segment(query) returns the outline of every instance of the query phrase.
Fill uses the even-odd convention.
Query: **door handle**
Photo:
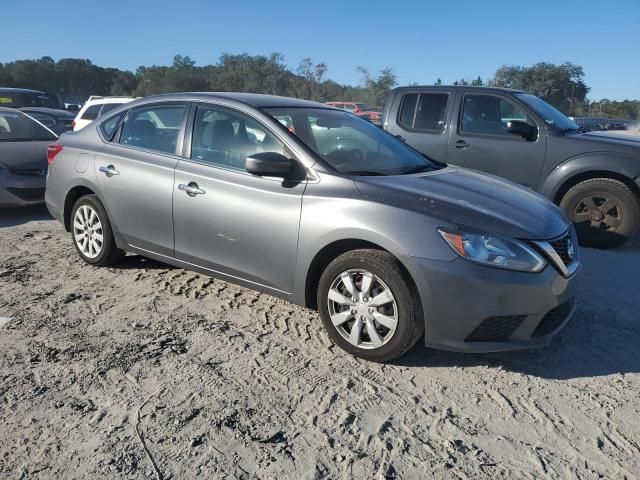
[[[110,166],[101,166],[99,169],[100,172],[105,173],[107,177],[110,177],[114,175],[119,175],[119,171],[117,171],[113,165],[108,165]]]
[[[190,182],[189,184],[178,184],[178,189],[187,193],[190,197],[194,197],[196,195],[202,195],[206,193],[205,191],[199,188],[198,184],[194,182]]]
[[[401,135],[397,134],[399,135],[395,135],[395,139],[396,138],[401,141],[406,143],[406,139]]]
[[[457,149],[465,149],[470,147],[471,145],[467,143],[467,142],[463,140],[460,140],[456,142],[449,145],[454,147]]]

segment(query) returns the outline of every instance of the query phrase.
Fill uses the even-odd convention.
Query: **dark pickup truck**
[[[604,248],[624,243],[640,226],[640,137],[601,132],[587,133],[563,114],[539,98],[526,92],[500,88],[454,86],[399,87],[390,93],[383,110],[382,127],[427,156],[436,160],[482,171],[506,178],[535,190],[559,205],[574,223],[582,244]]]

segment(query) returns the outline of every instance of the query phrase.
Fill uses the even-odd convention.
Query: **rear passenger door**
[[[448,126],[451,113],[450,104],[451,92],[440,90],[434,91],[410,91],[402,92],[398,108],[392,108],[390,113],[397,115],[395,121],[390,121],[387,128],[390,133],[397,136],[419,151],[436,160],[444,162],[447,154]]]
[[[245,168],[246,157],[258,152],[277,152],[293,158],[292,154],[275,134],[249,115],[234,109],[211,104],[200,104],[191,115],[189,140],[184,157],[176,167],[174,193],[175,255],[177,259],[256,284],[286,292],[292,292],[297,253],[298,232],[303,194],[307,182],[286,182],[281,178],[259,177],[248,173]]]
[[[95,173],[112,223],[128,244],[135,247],[173,257],[174,238],[173,234],[172,201],[174,170],[179,158],[177,152],[182,150],[183,135],[187,106],[183,101],[140,106],[131,110],[111,141],[97,155],[95,161]]]
[[[459,93],[457,116],[457,128],[451,130],[446,161],[452,164],[474,169],[493,174],[532,188],[537,188],[543,166],[546,152],[546,136],[541,128],[523,107],[507,96],[493,93],[477,93],[468,91]],[[538,134],[536,138],[529,140],[507,131],[506,124],[511,120],[522,120],[538,128]]]

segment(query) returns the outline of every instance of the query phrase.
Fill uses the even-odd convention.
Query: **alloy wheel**
[[[87,257],[92,259],[97,257],[101,252],[104,244],[103,229],[102,224],[96,211],[90,205],[81,205],[76,211],[73,222],[73,233],[74,239],[81,253]]]
[[[602,194],[598,193],[584,197],[577,203],[573,213],[573,219],[574,223],[583,224],[588,224],[591,228],[606,231],[614,231],[619,227],[622,222],[622,210],[618,200],[606,194]]]
[[[384,281],[369,271],[361,269],[349,269],[338,275],[332,282],[327,297],[329,315],[334,326],[343,338],[356,347],[366,349],[375,349],[381,347],[391,340],[398,325],[398,309],[393,293]]]

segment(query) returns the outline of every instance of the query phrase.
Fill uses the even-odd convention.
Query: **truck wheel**
[[[573,187],[565,194],[560,203],[560,207],[575,225],[579,240],[581,245],[599,248],[607,248],[621,245],[635,233],[640,225],[640,200],[636,194],[622,182],[614,179],[606,178],[597,178],[583,181]]]
[[[354,355],[368,360],[380,362],[390,361],[403,355],[424,335],[424,322],[418,296],[412,283],[396,258],[387,252],[365,249],[349,251],[333,260],[325,270],[320,279],[317,294],[317,300],[321,318],[332,341],[344,350]]]

